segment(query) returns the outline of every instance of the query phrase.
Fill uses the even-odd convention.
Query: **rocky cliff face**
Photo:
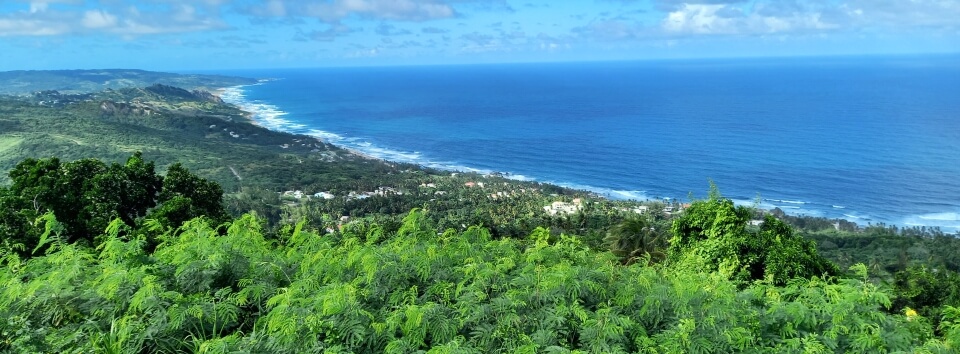
[[[160,84],[155,84],[144,89],[144,90],[165,98],[175,98],[190,101],[205,101],[220,104],[225,103],[219,97],[207,91],[199,90],[188,91],[178,87]]]
[[[207,91],[201,90],[194,90],[190,92],[196,97],[202,100],[211,102],[219,104],[223,104],[224,102],[220,97],[213,94]]]
[[[194,93],[178,87],[160,84],[157,84],[144,88],[145,91],[155,94],[155,95],[170,99],[171,98],[175,99],[192,101],[197,99]]]

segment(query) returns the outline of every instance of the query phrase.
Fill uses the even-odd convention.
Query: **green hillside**
[[[162,84],[186,88],[191,90],[196,89],[211,90],[224,87],[257,83],[255,79],[215,75],[179,74],[129,69],[99,69],[97,70],[58,70],[24,71],[26,70],[0,72],[0,94],[15,95],[29,94],[37,91],[54,90],[64,93],[85,93],[96,92],[108,89],[116,89],[134,87],[144,87],[156,84]]]

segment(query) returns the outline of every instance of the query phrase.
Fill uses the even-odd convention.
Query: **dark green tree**
[[[8,249],[14,249],[23,256],[28,256],[37,244],[40,233],[35,220],[45,213],[50,211],[65,228],[60,237],[67,242],[96,243],[95,236],[101,234],[112,221],[118,218],[129,227],[136,227],[145,218],[155,218],[167,226],[176,227],[195,217],[206,216],[219,223],[228,219],[222,205],[222,190],[217,184],[194,175],[178,164],[172,165],[165,178],[157,175],[153,162],[145,162],[141,153],[137,152],[127,159],[126,163],[107,165],[97,159],[84,159],[63,163],[58,158],[38,159],[27,159],[19,163],[9,174],[13,183],[9,189],[0,190],[0,243]]]
[[[22,254],[28,252],[27,246],[32,247],[36,242],[39,236],[39,229],[30,222],[37,218],[36,212],[30,208],[24,199],[5,188],[0,187],[0,249],[6,249],[13,250]]]
[[[895,313],[903,312],[908,308],[913,309],[920,314],[937,322],[941,317],[944,306],[948,305],[956,307],[960,306],[960,274],[946,269],[932,269],[923,265],[915,265],[894,274],[893,293],[895,297],[891,311]]]
[[[604,239],[605,243],[613,253],[619,257],[624,264],[631,264],[645,258],[649,264],[660,262],[666,258],[666,254],[662,251],[666,246],[659,233],[648,219],[641,217],[630,217],[612,228]]]
[[[216,183],[199,177],[191,173],[179,163],[170,166],[163,180],[162,189],[159,195],[159,202],[163,205],[151,213],[149,217],[159,219],[168,226],[176,227],[188,220],[201,216],[206,216],[216,223],[225,221],[229,218],[223,206],[223,189]]]

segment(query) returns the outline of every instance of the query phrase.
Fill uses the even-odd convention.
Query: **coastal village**
[[[544,200],[541,210],[550,217],[560,217],[577,214],[584,210],[585,206],[591,198],[604,199],[596,194],[591,197],[577,197],[561,196],[554,193],[545,194],[540,188],[524,186],[520,184],[507,182],[492,182],[480,180],[499,176],[492,173],[460,183],[442,182],[424,182],[412,188],[381,186],[371,190],[354,190],[343,192],[290,190],[279,192],[281,199],[289,205],[314,201],[341,199],[347,201],[361,200],[374,197],[385,197],[402,196],[408,194],[442,196],[460,189],[475,191],[492,201],[502,201],[523,196],[530,197],[541,195]],[[668,218],[683,212],[686,208],[691,207],[689,203],[649,201],[618,202],[617,211],[642,215],[647,215],[653,212]],[[449,177],[456,179],[459,173],[452,173]]]

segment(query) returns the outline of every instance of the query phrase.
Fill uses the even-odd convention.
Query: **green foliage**
[[[910,267],[895,274],[892,286],[892,291],[895,298],[892,310],[894,312],[915,311],[919,315],[933,320],[934,324],[938,323],[945,306],[960,306],[960,274],[944,269],[931,269],[925,266],[919,265]]]
[[[960,252],[955,252],[960,246],[960,237],[925,230],[907,229],[894,230],[889,228],[872,227],[856,232],[834,230],[802,233],[803,237],[817,242],[820,253],[844,267],[859,263],[866,263],[878,281],[892,282],[894,274],[912,267],[922,266],[932,269],[948,270],[955,272],[960,271]]]
[[[619,257],[624,264],[630,264],[642,259],[648,264],[654,264],[664,260],[667,256],[663,251],[666,245],[659,231],[655,229],[647,219],[639,217],[633,217],[625,220],[611,229],[604,240],[611,252]]]
[[[98,243],[93,237],[102,233],[113,220],[118,219],[128,226],[135,227],[145,218],[157,219],[163,227],[174,228],[193,218],[205,216],[218,223],[229,219],[223,208],[222,191],[217,184],[195,176],[178,164],[171,166],[165,177],[155,173],[153,163],[144,161],[139,151],[127,159],[125,165],[115,164],[108,165],[96,159],[85,159],[63,163],[58,158],[38,159],[27,159],[19,163],[9,174],[13,183],[9,189],[0,189],[0,246],[18,251],[22,257],[35,253],[44,242],[50,230],[43,231],[34,220],[48,220],[55,216],[58,225],[62,225],[61,236],[64,242]],[[43,213],[53,213],[43,218]]]
[[[482,353],[490,352],[607,353],[648,352],[681,353],[755,352],[948,352],[960,344],[960,311],[947,306],[940,325],[942,335],[933,335],[932,325],[918,316],[887,313],[891,297],[866,280],[866,266],[853,269],[861,278],[836,281],[797,278],[782,286],[760,281],[743,288],[724,274],[635,264],[624,266],[608,253],[591,250],[576,238],[539,229],[524,239],[493,239],[487,230],[477,227],[437,234],[424,211],[413,210],[395,232],[387,233],[376,225],[356,225],[339,234],[317,234],[298,225],[277,242],[264,239],[258,219],[248,215],[233,221],[223,233],[200,218],[166,231],[155,251],[149,254],[142,236],[120,237],[126,227],[121,220],[113,221],[97,250],[63,242],[44,255],[22,261],[15,256],[3,258],[0,281],[0,352],[381,352]]]
[[[712,190],[710,199],[695,202],[678,218],[673,221],[669,252],[670,263],[678,267],[688,267],[702,271],[719,272],[738,282],[761,280],[780,285],[786,284],[793,278],[809,278],[815,276],[839,275],[838,267],[817,254],[815,243],[797,236],[789,226],[768,214],[758,230],[749,230],[747,225],[754,212],[744,206],[735,206],[731,200],[719,198],[719,192]]]
[[[134,151],[143,151],[163,170],[178,161],[200,176],[218,182],[226,191],[235,192],[243,187],[267,189],[272,192],[295,189],[315,189],[321,191],[333,188],[348,190],[361,187],[374,188],[382,184],[386,176],[400,177],[399,171],[416,167],[367,159],[308,136],[277,132],[251,124],[246,113],[236,107],[216,101],[215,97],[166,86],[155,86],[144,88],[125,88],[86,94],[37,93],[31,96],[0,96],[0,170],[7,171],[24,159],[57,156],[66,161],[92,157],[109,162],[124,162]],[[12,183],[5,175],[0,177],[0,184]]]
[[[170,205],[155,212],[153,216],[166,222],[170,226],[176,226],[196,217],[205,216],[217,222],[227,221],[228,217],[223,206],[223,191],[217,183],[203,179],[191,173],[177,162],[168,169],[162,183],[162,189],[159,193],[158,202]]]

